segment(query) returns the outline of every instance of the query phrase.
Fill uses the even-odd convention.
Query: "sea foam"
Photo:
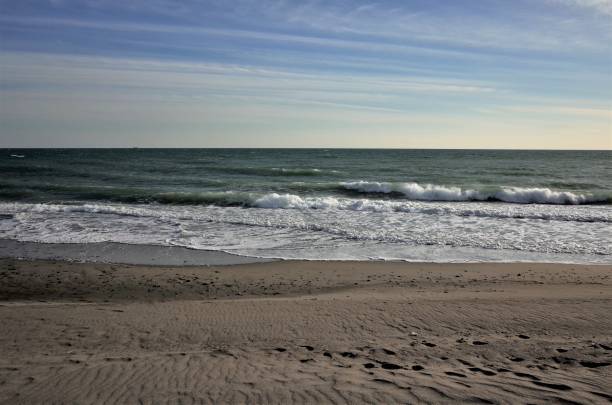
[[[360,181],[339,183],[346,189],[364,193],[391,194],[400,194],[408,199],[424,201],[498,201],[511,203],[528,204],[536,203],[541,204],[550,204],[573,205],[602,202],[609,202],[611,197],[606,195],[598,196],[590,194],[579,194],[566,191],[556,191],[546,188],[502,187],[478,190],[429,184],[421,185],[417,183],[400,183]]]
[[[326,196],[322,197],[303,197],[298,195],[270,193],[258,196],[245,194],[241,207],[249,209],[288,210],[325,210],[367,212],[394,212],[418,215],[468,217],[511,219],[532,219],[554,221],[595,222],[612,223],[612,210],[607,206],[590,206],[582,208],[572,205],[511,204],[507,203],[494,204],[483,202],[442,202],[399,200],[390,200],[363,198],[359,199]],[[161,204],[128,204],[106,203],[59,204],[0,203],[0,212],[17,216],[29,213],[82,213],[136,217],[154,217],[164,218],[171,216],[186,219],[198,219],[199,206],[176,206]],[[209,204],[220,208],[224,208],[215,204]]]
[[[342,198],[317,198],[278,194],[271,194],[258,197],[253,203],[265,208],[227,207],[194,205],[136,204],[52,204],[0,203],[0,238],[53,243],[76,243],[109,242],[184,246],[200,249],[224,250],[241,254],[281,258],[362,259],[373,254],[387,258],[442,258],[433,252],[442,247],[484,249],[468,254],[467,258],[508,257],[516,261],[517,252],[531,252],[535,254],[588,255],[583,258],[547,256],[538,260],[558,261],[575,260],[590,262],[609,262],[612,252],[609,242],[612,211],[609,206],[533,205],[499,203],[398,201]]]

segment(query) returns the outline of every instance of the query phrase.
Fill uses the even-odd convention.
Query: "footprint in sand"
[[[589,368],[593,368],[606,367],[610,365],[612,363],[606,362],[583,361],[582,361],[578,362],[583,366]]]
[[[385,384],[396,385],[393,382],[385,379],[380,378],[376,378],[372,380],[372,381]]]
[[[395,364],[386,362],[382,362],[381,364],[381,368],[388,370],[394,370],[401,369],[404,367]]]
[[[513,374],[519,377],[533,379],[531,380],[539,381],[540,379],[536,376],[527,373],[519,372],[514,372]]]
[[[560,384],[548,383],[540,381],[532,381],[533,384],[540,386],[557,390],[568,391],[573,389],[569,386],[564,384]]]
[[[448,371],[444,373],[450,376],[460,377],[463,378],[467,378],[467,376],[461,373],[450,371]]]
[[[478,372],[483,374],[487,376],[493,376],[498,375],[494,372],[489,370],[482,369],[478,367],[470,367],[469,370],[474,372]]]

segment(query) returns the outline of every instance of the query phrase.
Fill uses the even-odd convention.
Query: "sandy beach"
[[[159,404],[244,403],[603,403],[612,402],[612,266],[544,264],[434,264],[378,262],[329,262],[283,261],[225,266],[173,267],[1,259],[0,264],[0,402],[8,404],[129,403]]]
[[[129,0],[0,0],[0,405],[154,405],[431,404],[612,405],[612,0],[422,1],[375,0]]]

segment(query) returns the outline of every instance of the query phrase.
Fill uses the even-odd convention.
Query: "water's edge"
[[[277,261],[277,259],[260,258],[240,255],[219,251],[190,249],[185,247],[175,246],[142,245],[111,242],[81,243],[48,243],[19,241],[8,239],[0,239],[0,258],[10,258],[32,260],[54,260],[83,262],[162,266],[210,266],[247,264]]]
[[[542,260],[532,257],[526,257],[521,259],[509,260],[488,257],[480,260],[468,259],[420,260],[371,258],[366,260],[362,259],[323,259],[301,258],[281,258],[249,256],[215,250],[201,250],[178,246],[172,246],[137,244],[109,242],[73,243],[53,243],[22,241],[7,239],[0,239],[0,259],[37,260],[45,260],[87,263],[96,263],[178,267],[185,266],[217,266],[238,265],[284,261],[343,262],[398,262],[413,263],[464,264],[477,263],[530,263],[549,264],[600,265],[608,266],[612,264],[603,262],[591,263],[575,260],[558,261]]]

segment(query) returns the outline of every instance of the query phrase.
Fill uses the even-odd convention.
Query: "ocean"
[[[290,259],[391,260],[453,262],[499,261],[506,262],[526,261],[582,263],[612,263],[612,151],[598,151],[266,149],[133,149],[0,149],[0,239],[52,243],[116,242],[129,244],[179,246],[204,250],[217,250],[247,256]]]

